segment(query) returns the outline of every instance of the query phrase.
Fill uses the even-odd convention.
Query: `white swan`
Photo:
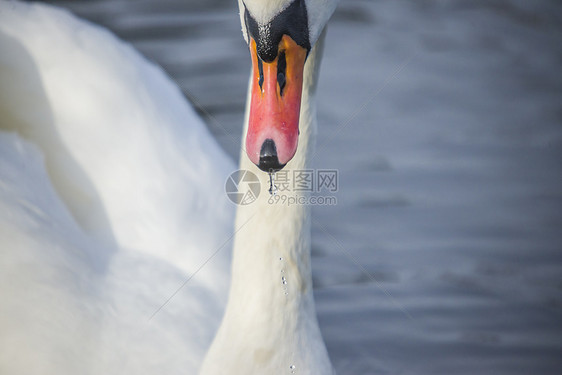
[[[231,287],[226,312],[218,332],[204,362],[201,374],[224,374],[226,369],[232,369],[232,373],[249,374],[275,374],[292,373],[316,375],[332,374],[333,370],[317,322],[313,299],[310,261],[310,212],[306,205],[271,204],[269,194],[261,194],[255,203],[238,207],[235,227],[237,231],[234,244]],[[316,131],[316,113],[314,97],[323,40],[322,31],[335,6],[335,2],[318,0],[307,1],[295,0],[266,2],[255,0],[239,1],[243,32],[250,47],[254,67],[249,86],[244,134],[246,148],[242,151],[240,167],[259,176],[262,186],[268,186],[268,176],[258,169],[282,168],[290,174],[294,171],[307,169]],[[302,100],[300,104],[300,119],[292,97],[301,94],[289,91],[302,82]],[[298,52],[308,41],[310,50],[306,63],[299,59]],[[286,77],[281,78],[284,88],[279,81],[279,65],[282,58],[286,59]],[[291,123],[291,109],[297,111],[296,123]],[[281,114],[267,106],[283,108]],[[304,78],[299,82],[299,63]],[[268,143],[273,145],[272,150],[266,150]],[[284,122],[282,130],[274,129]]]
[[[228,239],[232,207],[227,205],[222,190],[225,176],[234,169],[176,89],[162,73],[108,33],[49,6],[0,1],[0,145],[0,236],[2,240],[0,308],[0,369],[4,373],[62,374],[195,373],[220,319],[228,275],[226,251],[220,253],[187,286],[188,291],[149,319],[203,262]],[[271,206],[265,193],[257,201],[238,210],[230,298],[224,318],[203,366],[201,373],[277,373],[328,374],[333,372],[316,320],[311,286],[309,212],[305,206]],[[241,166],[258,174],[265,188],[268,176],[251,163],[272,160],[289,170],[305,169],[316,125],[313,99],[323,28],[336,5],[330,0],[240,2],[242,18],[247,10],[266,37],[271,21],[295,4],[305,10],[306,46],[291,33],[296,45],[310,50],[304,68],[299,122],[286,133],[261,133],[251,130],[244,130],[275,141],[274,154],[260,146],[257,160],[247,139]],[[292,89],[287,70],[287,92]],[[252,35],[243,34],[251,46]],[[286,108],[295,110],[294,102]]]

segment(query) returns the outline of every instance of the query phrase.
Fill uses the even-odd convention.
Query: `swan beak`
[[[304,66],[307,54],[307,50],[299,45],[288,36],[284,35],[281,40],[277,57],[273,61],[267,62],[262,60],[257,53],[255,40],[251,39],[250,47],[253,69],[249,121],[245,145],[247,154],[251,161],[261,169],[268,172],[280,170],[292,159],[297,150]]]

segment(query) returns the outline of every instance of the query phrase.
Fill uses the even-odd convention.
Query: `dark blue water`
[[[562,374],[562,93],[562,6],[555,1],[375,1],[343,0],[329,27],[318,97],[320,130],[314,167],[338,170],[337,206],[313,206],[313,266],[318,315],[330,355],[339,374]],[[249,63],[248,51],[241,36],[236,1],[120,1],[53,2],[110,29],[168,71],[200,113],[219,142],[233,158],[238,158]]]

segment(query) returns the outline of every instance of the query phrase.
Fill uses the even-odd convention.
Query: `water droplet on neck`
[[[291,369],[291,373],[295,373],[296,366],[294,365],[290,365],[289,369],[290,368]]]
[[[281,272],[282,276],[281,279],[283,287],[283,289],[285,296],[288,296],[287,281],[286,277],[284,276],[285,274],[285,269],[283,268],[281,268]],[[279,257],[279,260],[282,261],[283,261],[283,257]]]
[[[277,191],[277,187],[275,186],[274,181],[275,172],[269,172],[270,187],[269,190],[270,195],[276,195]]]

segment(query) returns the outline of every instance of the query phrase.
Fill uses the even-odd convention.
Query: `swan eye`
[[[280,91],[280,95],[283,95],[283,91],[286,83],[286,63],[285,52],[281,51],[279,54],[277,68],[277,81],[279,85]]]

